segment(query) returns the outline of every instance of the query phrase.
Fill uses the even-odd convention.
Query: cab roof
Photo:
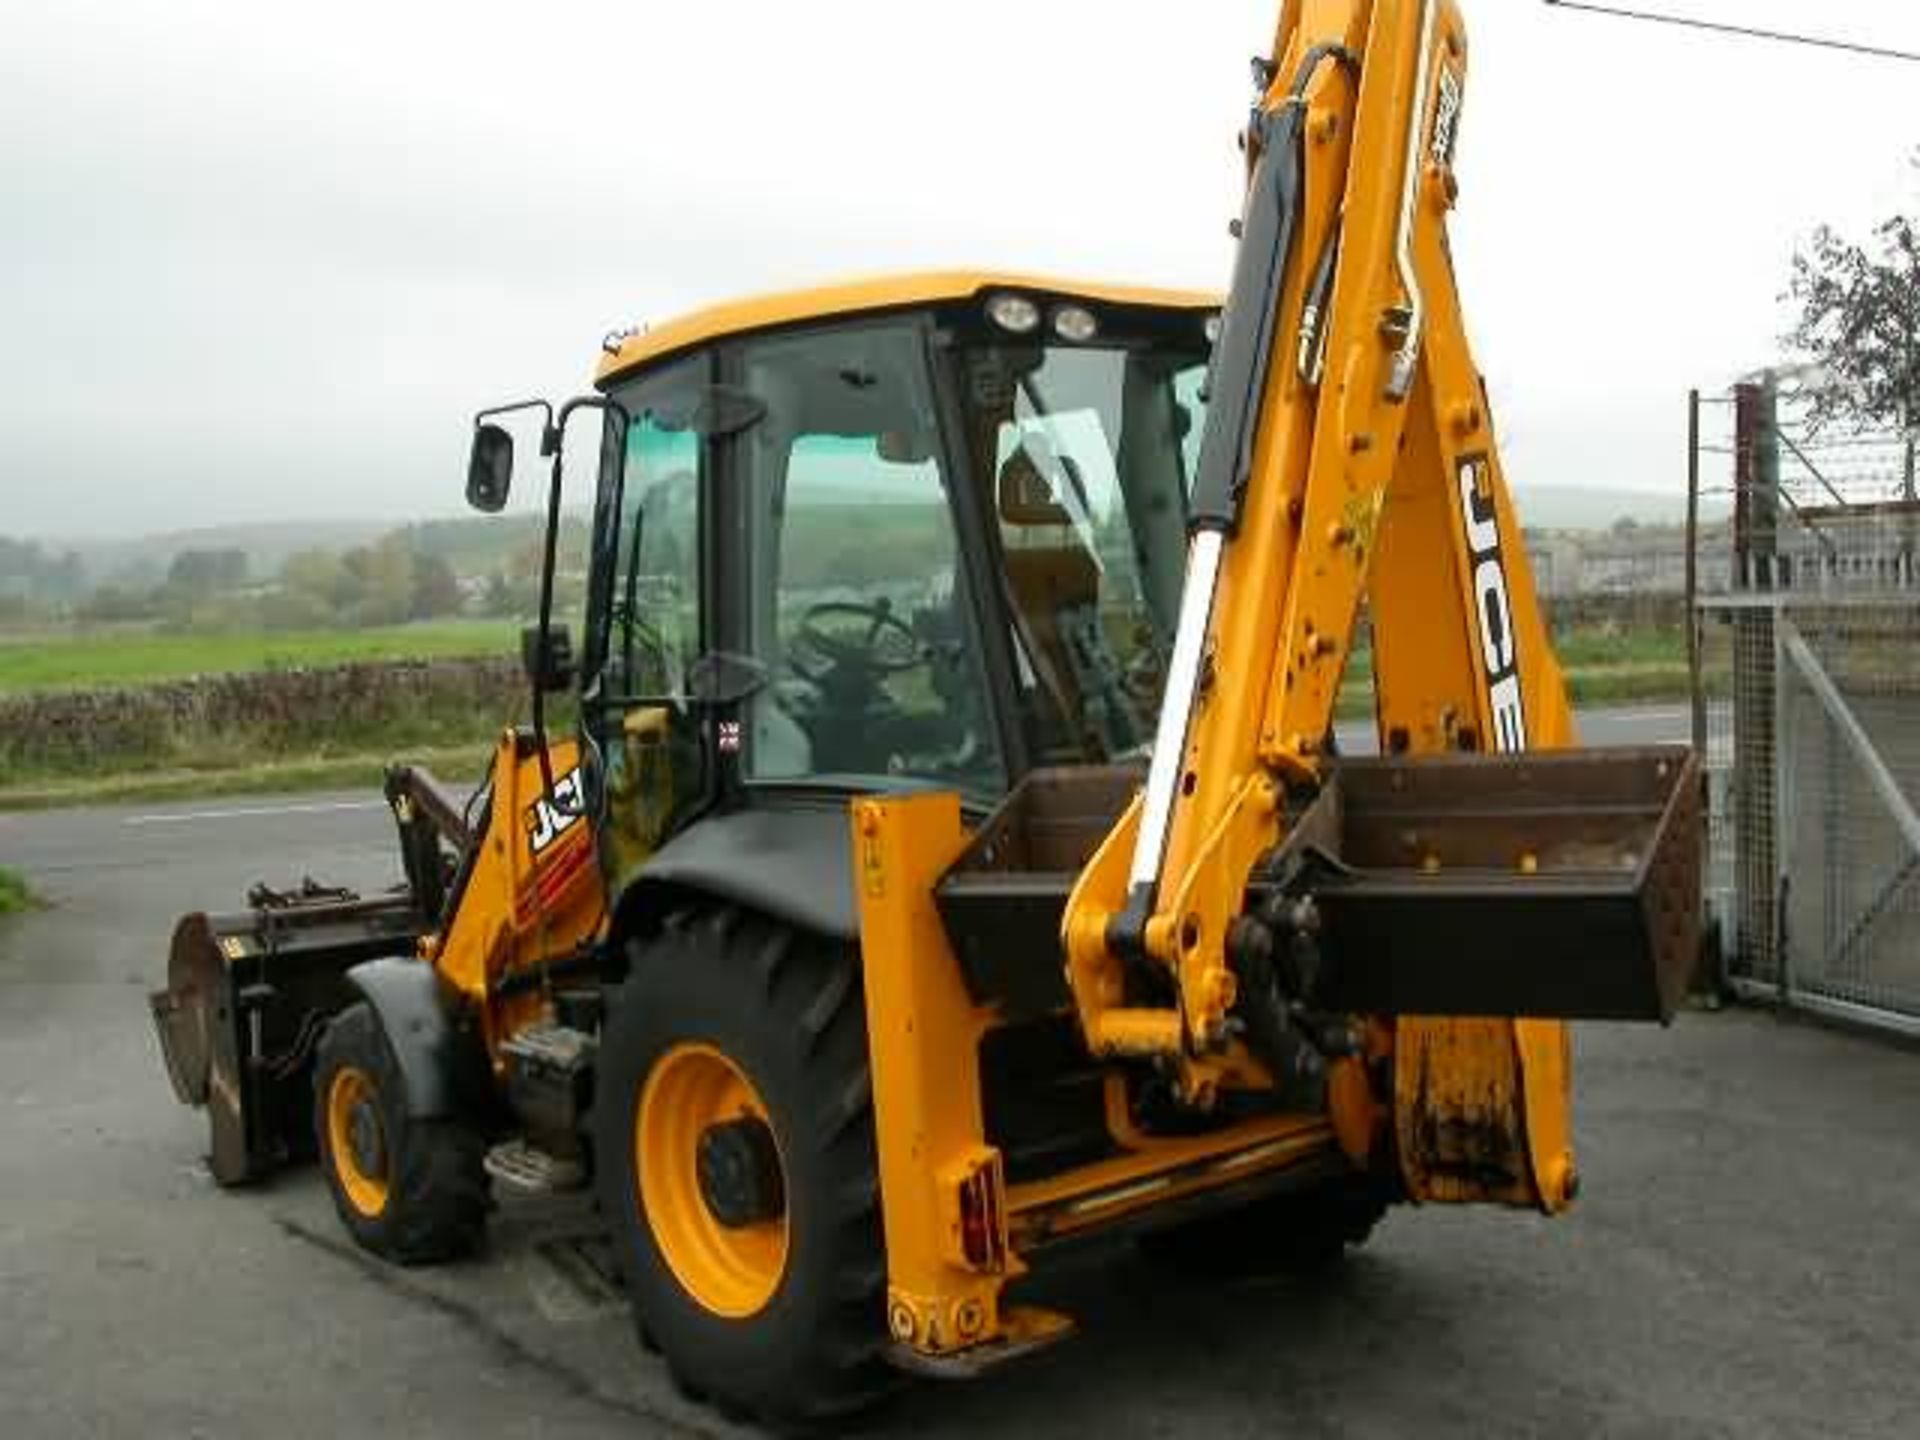
[[[625,373],[712,340],[814,320],[970,298],[995,291],[1006,290],[1099,303],[1199,311],[1218,309],[1222,297],[1210,292],[1079,281],[1006,272],[954,270],[882,276],[731,301],[697,310],[655,327],[609,337],[596,369],[596,382],[604,383]]]

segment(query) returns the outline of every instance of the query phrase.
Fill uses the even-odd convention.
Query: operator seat
[[[1101,575],[1097,561],[1074,532],[1068,512],[1058,501],[1024,444],[1011,453],[998,471],[996,490],[1007,582],[1021,619],[1022,639],[1040,653],[1030,657],[1046,685],[1066,707],[1068,724],[1077,732],[1082,724],[1084,700],[1075,681],[1076,668],[1067,638],[1068,617],[1098,605]]]

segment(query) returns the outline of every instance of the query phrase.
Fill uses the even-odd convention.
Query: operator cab
[[[932,275],[839,287],[720,307],[610,344],[598,380],[604,427],[579,682],[583,731],[612,795],[641,791],[657,819],[635,837],[643,851],[717,797],[774,803],[782,795],[938,786],[986,809],[1034,766],[1142,759],[1151,741],[1185,568],[1187,494],[1201,431],[1215,297],[978,275]]]
[[[1032,765],[1139,757],[1150,739],[1184,566],[1187,486],[1200,432],[1212,299],[979,280],[964,287],[914,279],[864,290],[867,305],[832,291],[732,307],[629,342],[602,368],[608,411],[583,688],[603,713],[686,693],[699,656],[748,657],[759,681],[742,701],[737,729],[721,729],[745,784],[871,789],[925,781],[989,804]]]

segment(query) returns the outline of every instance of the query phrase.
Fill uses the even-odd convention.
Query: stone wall
[[[83,774],[173,764],[241,763],[291,755],[377,749],[389,744],[484,740],[502,725],[525,717],[528,686],[518,662],[505,658],[350,663],[327,667],[212,675],[131,688],[0,696],[0,783],[37,775]]]

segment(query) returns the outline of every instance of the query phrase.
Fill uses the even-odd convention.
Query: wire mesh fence
[[[1709,918],[1735,989],[1920,1034],[1920,574],[1920,506],[1915,503],[1912,446],[1905,437],[1814,428],[1792,398],[1747,385],[1718,405],[1701,406],[1695,496],[1703,518],[1695,536],[1695,725],[1709,777],[1709,849],[1706,881]]]
[[[1696,451],[1696,493],[1700,527],[1695,548],[1699,593],[1709,595],[1740,591],[1846,594],[1910,588],[1916,583],[1916,556],[1920,556],[1920,496],[1916,492],[1915,447],[1908,435],[1831,420],[1819,424],[1806,397],[1766,382],[1736,386],[1728,395],[1701,396]]]

